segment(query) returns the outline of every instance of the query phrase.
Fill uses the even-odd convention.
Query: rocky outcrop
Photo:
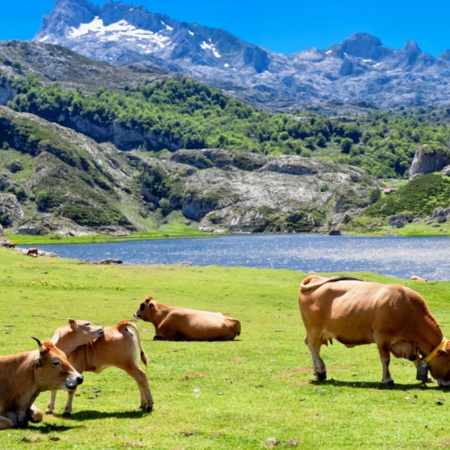
[[[0,224],[5,227],[9,227],[24,217],[24,213],[16,196],[12,194],[4,193],[0,193]]]
[[[411,180],[418,176],[440,171],[450,164],[450,151],[443,147],[438,147],[432,144],[425,144],[418,148],[413,159],[409,173],[409,179]]]
[[[217,149],[209,150],[181,150],[161,160],[147,159],[144,164],[144,178],[153,181],[147,187],[145,182],[143,194],[148,200],[157,204],[164,198],[170,199],[172,207],[180,209],[184,216],[199,223],[202,229],[235,232],[291,232],[328,231],[329,224],[337,225],[329,219],[337,212],[343,214],[370,205],[369,190],[377,185],[377,181],[359,169],[312,158],[304,158],[297,156],[265,156],[242,152],[233,152]]]
[[[433,213],[433,219],[435,219],[437,223],[443,223],[450,219],[450,207],[448,208],[436,208]]]
[[[330,231],[338,228],[370,203],[370,191],[378,186],[378,181],[360,169],[314,158],[282,155],[264,155],[241,151],[229,151],[221,149],[181,150],[156,157],[136,150],[121,153],[113,144],[100,144],[79,133],[29,114],[19,113],[0,106],[0,146],[8,157],[6,163],[0,165],[0,218],[3,225],[12,228],[18,234],[75,236],[88,233],[126,234],[134,230],[144,230],[164,220],[172,213],[183,216],[202,230],[237,232],[291,232]],[[31,175],[23,184],[19,183],[16,171],[23,168],[17,161],[17,152],[21,153]]]

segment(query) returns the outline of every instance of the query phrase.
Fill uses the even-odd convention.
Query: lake
[[[115,243],[89,244],[37,245],[41,250],[53,252],[63,257],[85,260],[93,262],[108,259],[121,259],[125,265],[144,264],[169,264],[184,263],[201,266],[210,265],[259,267],[296,270],[304,272],[344,272],[367,271],[408,279],[414,274],[432,280],[450,280],[450,237],[356,237],[307,234],[287,234],[285,235],[251,235],[223,236],[215,238],[177,239],[156,240]]]

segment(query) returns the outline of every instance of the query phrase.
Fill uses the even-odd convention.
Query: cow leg
[[[0,416],[0,429],[4,429],[13,428],[14,426],[14,422],[8,418],[4,417],[5,416]]]
[[[314,374],[319,381],[326,381],[326,369],[325,364],[320,355],[320,349],[321,345],[320,338],[312,340],[311,336],[306,336],[304,341],[310,350],[313,361],[314,370]]]
[[[63,412],[63,417],[70,418],[71,416],[72,409],[73,405],[73,399],[75,392],[75,390],[72,390],[68,392],[68,397],[66,405]]]
[[[153,400],[151,392],[149,387],[147,378],[145,372],[136,364],[131,365],[122,365],[117,367],[123,370],[135,380],[138,386],[140,393],[141,401],[140,408],[147,411],[152,411],[153,407]]]
[[[389,342],[388,342],[375,338],[376,345],[377,345],[382,365],[382,382],[387,386],[393,386],[394,382],[391,377],[389,369],[390,359],[390,346]]]
[[[49,401],[47,405],[46,414],[53,414],[54,409],[55,405],[56,398],[57,392],[56,390],[52,390],[51,393],[51,395]]]

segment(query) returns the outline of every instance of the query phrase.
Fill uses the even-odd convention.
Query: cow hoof
[[[327,376],[326,372],[316,372],[316,376],[319,381],[325,381]]]
[[[65,418],[66,418],[70,419],[71,417],[71,413],[69,412],[63,412],[62,416]]]
[[[387,387],[394,387],[395,385],[395,384],[393,380],[389,380],[391,381],[384,382],[384,386]]]
[[[147,412],[151,412],[153,409],[153,405],[141,405],[141,407],[140,407],[143,411]]]

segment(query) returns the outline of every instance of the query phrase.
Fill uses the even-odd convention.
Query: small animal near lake
[[[38,257],[39,255],[39,250],[36,248],[29,248],[26,253],[27,256],[31,256]]]
[[[326,367],[320,355],[321,345],[331,343],[335,339],[348,347],[376,343],[382,364],[382,382],[387,385],[394,385],[389,371],[390,353],[399,358],[404,358],[414,362],[416,366],[420,364],[427,364],[431,374],[438,382],[440,386],[450,386],[450,346],[424,300],[417,292],[399,285],[370,282],[340,276],[329,278],[318,276],[309,276],[300,283],[299,302],[300,312],[306,331],[305,342],[312,355],[315,376],[322,381],[326,379]]]
[[[67,354],[67,358],[76,369],[81,373],[88,371],[99,373],[108,367],[116,367],[124,371],[136,381],[139,389],[141,400],[140,408],[150,412],[153,407],[153,399],[144,370],[139,367],[136,354],[138,345],[142,362],[147,366],[147,356],[142,347],[137,327],[133,322],[123,321],[114,326],[102,327],[93,325],[88,321],[68,319],[68,325],[61,326],[55,331],[54,336],[59,336],[58,347]],[[69,392],[68,400],[63,413],[66,418],[72,414],[74,392]],[[49,414],[53,413],[56,399],[56,391],[53,389],[46,411]]]
[[[239,320],[233,318],[227,317],[220,313],[177,307],[172,307],[164,305],[155,301],[151,296],[147,296],[133,316],[137,318],[152,323],[155,328],[155,333],[154,340],[191,341],[222,341],[231,340],[240,335],[241,329],[241,325]]]
[[[47,390],[65,389],[72,393],[78,385],[82,383],[83,377],[70,365],[65,354],[51,341],[47,341],[41,344],[36,338],[38,345],[38,350],[0,357],[0,429],[19,427],[25,427],[30,422],[40,422],[43,418],[43,414],[33,403],[40,392]]]

